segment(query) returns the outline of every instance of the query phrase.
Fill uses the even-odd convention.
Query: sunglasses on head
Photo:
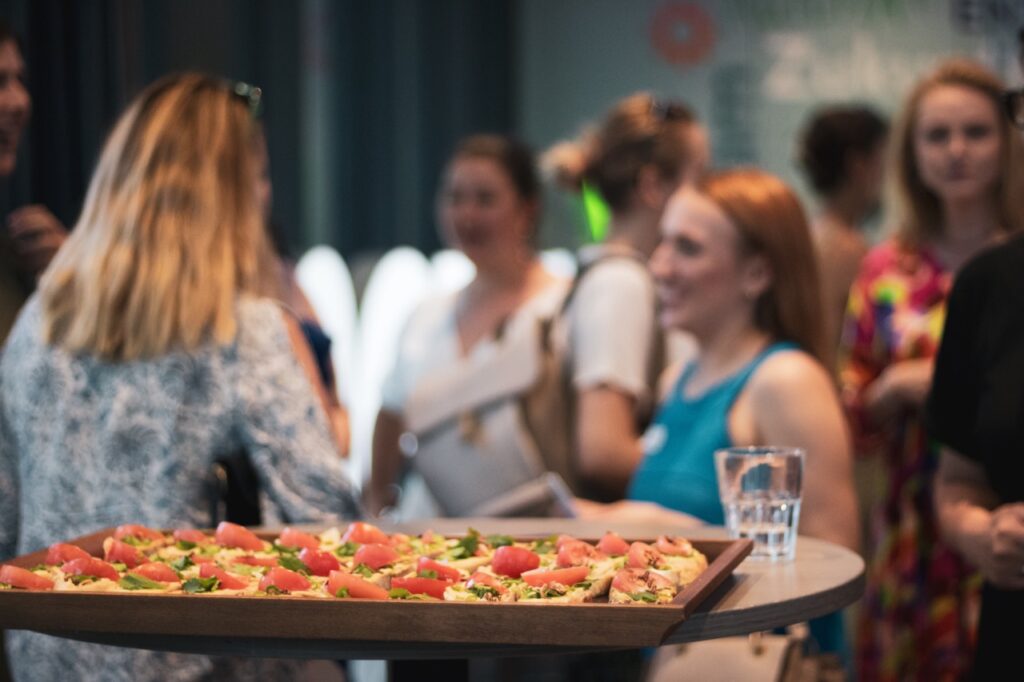
[[[262,96],[262,88],[244,82],[238,81],[239,82],[229,83],[229,88],[234,96],[246,104],[252,118],[258,118],[261,112]]]

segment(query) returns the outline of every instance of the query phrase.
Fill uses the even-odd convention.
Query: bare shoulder
[[[820,363],[810,355],[802,350],[793,349],[775,352],[763,361],[751,377],[749,385],[751,398],[757,406],[775,410],[784,409],[787,402],[802,403],[808,400],[834,394],[832,381]]]

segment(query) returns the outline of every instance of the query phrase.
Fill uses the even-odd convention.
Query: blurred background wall
[[[460,135],[481,130],[517,132],[539,150],[573,133],[620,97],[643,88],[689,102],[709,126],[716,165],[755,163],[788,178],[804,191],[793,164],[794,135],[814,105],[859,99],[893,113],[908,85],[942,57],[954,53],[975,55],[1016,84],[1016,33],[1024,23],[1024,0],[298,0],[0,0],[0,12],[23,38],[34,102],[31,127],[14,182],[2,189],[12,206],[31,200],[45,203],[70,226],[75,220],[99,147],[118,111],[142,85],[172,70],[199,69],[262,85],[275,193],[275,217],[296,253],[315,243],[331,243],[348,259],[407,243],[429,253],[440,247],[433,220],[433,194],[445,156]],[[584,234],[575,203],[563,194],[551,193],[544,231],[545,245],[576,246]]]

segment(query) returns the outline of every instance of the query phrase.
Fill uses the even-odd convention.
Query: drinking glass
[[[800,509],[802,480],[805,453],[802,449],[789,447],[748,447],[717,450],[714,455],[721,501],[730,538],[751,538],[754,542],[752,557],[774,560],[788,560],[794,558]]]

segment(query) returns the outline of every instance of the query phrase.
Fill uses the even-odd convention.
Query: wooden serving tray
[[[709,568],[675,597],[673,604],[658,605],[483,603],[399,600],[389,601],[287,597],[61,592],[0,590],[0,629],[25,629],[76,638],[150,648],[148,642],[170,644],[177,638],[228,638],[250,642],[261,639],[318,642],[374,643],[437,645],[443,647],[644,647],[660,645],[722,583],[752,550],[751,540],[691,540],[692,544],[709,558]],[[114,533],[110,528],[70,541],[94,555],[102,556],[102,540]],[[27,568],[44,562],[46,549],[5,562]],[[277,534],[259,533],[268,540]]]

